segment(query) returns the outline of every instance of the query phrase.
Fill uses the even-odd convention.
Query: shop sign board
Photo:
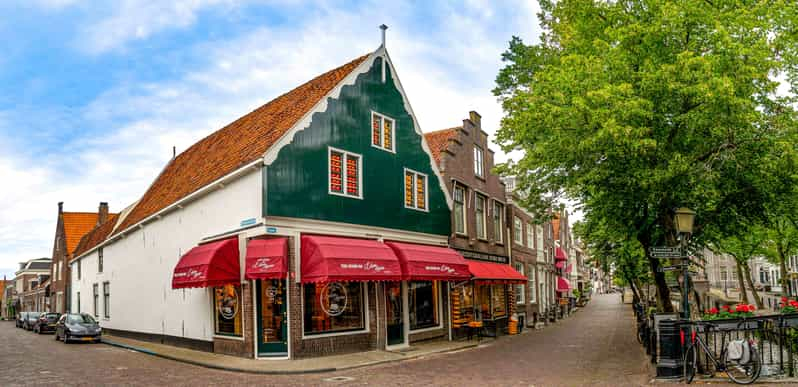
[[[454,249],[459,253],[465,258],[469,259],[485,261],[497,263],[508,264],[509,262],[509,257],[505,256],[501,256],[473,251],[468,250]]]

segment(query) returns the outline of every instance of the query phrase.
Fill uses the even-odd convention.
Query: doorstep
[[[434,341],[417,343],[408,348],[401,351],[381,351],[377,350],[339,355],[291,360],[259,360],[194,350],[167,345],[136,340],[104,334],[102,342],[106,344],[140,352],[151,355],[204,367],[229,371],[262,374],[294,374],[330,372],[412,359],[430,355],[464,350],[478,347],[481,342],[475,341]],[[482,344],[486,344],[484,339]]]

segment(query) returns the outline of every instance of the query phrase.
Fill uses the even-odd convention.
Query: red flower
[[[790,306],[794,307],[798,307],[798,301],[792,300],[790,300],[789,303]]]
[[[729,305],[723,305],[722,307],[723,309],[728,311],[730,309]]]
[[[788,300],[788,298],[786,297],[781,297],[781,301],[783,302],[787,302]]]
[[[713,315],[718,313],[718,309],[714,307],[712,308],[711,308],[706,312],[709,314],[713,314]]]
[[[736,312],[748,312],[748,308],[747,305],[743,304],[738,304],[735,309]]]
[[[748,307],[750,312],[752,312],[756,310],[756,309],[755,305],[751,304],[749,304]]]

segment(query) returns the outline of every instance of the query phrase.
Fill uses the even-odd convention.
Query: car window
[[[52,322],[57,321],[60,315],[56,313],[48,313],[50,314],[46,314],[46,317],[49,322]]]
[[[73,314],[68,316],[68,322],[73,324],[84,323],[95,323],[95,321],[93,317],[87,314]]]

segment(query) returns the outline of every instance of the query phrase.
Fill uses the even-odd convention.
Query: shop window
[[[507,315],[507,297],[505,285],[491,285],[491,293],[493,317],[494,319],[504,317]]]
[[[372,125],[372,130],[371,134],[372,140],[372,146],[392,152],[394,152],[395,128],[395,120],[381,114],[372,111],[371,123]]]
[[[516,244],[523,245],[523,229],[522,231],[523,225],[521,220],[518,216],[514,216],[514,225],[513,229],[514,235],[514,241]]]
[[[404,173],[405,195],[405,207],[425,211],[427,210],[427,175],[407,169],[406,168]]]
[[[466,225],[465,220],[466,216],[465,211],[465,188],[456,184],[453,191],[454,208],[455,228],[455,232],[459,234],[466,234]]]
[[[93,287],[93,313],[95,317],[99,317],[99,293],[98,284],[93,284],[92,289]]]
[[[453,328],[459,328],[472,321],[475,321],[474,308],[474,288],[472,284],[468,284],[456,287],[450,292],[451,308],[451,315]]]
[[[361,156],[340,150],[329,148],[329,193],[332,194],[358,198],[362,198],[361,191],[361,181],[362,169]]]
[[[241,293],[242,289],[240,285],[229,285],[214,288],[214,299],[215,335],[241,337],[243,331],[242,327],[243,309]]]
[[[503,236],[504,212],[504,208],[503,204],[499,203],[498,201],[494,201],[493,216],[494,234],[494,238],[497,243],[503,243]]]
[[[515,284],[516,303],[520,304],[524,304],[526,302],[525,297],[525,293],[526,293],[524,284]],[[520,262],[514,262],[513,265],[514,269],[523,275],[525,272],[524,267],[524,263]]]
[[[305,284],[303,288],[304,292],[304,319],[303,326],[305,335],[365,330],[365,304],[363,286],[360,282],[331,282],[329,283],[321,283]]]
[[[528,284],[527,288],[529,289],[529,303],[536,303],[536,289],[535,278],[536,270],[534,265],[530,265],[527,270],[527,274]]]
[[[477,194],[475,202],[476,220],[477,238],[482,239],[487,239],[486,230],[486,206],[485,208],[486,199],[483,195]]]
[[[474,146],[474,172],[477,177],[484,177],[484,154],[483,149],[478,146]]]
[[[409,283],[408,295],[409,299],[409,317],[411,330],[434,327],[439,325],[439,315],[438,311],[439,305],[439,298],[438,283],[431,281],[414,281]]]

